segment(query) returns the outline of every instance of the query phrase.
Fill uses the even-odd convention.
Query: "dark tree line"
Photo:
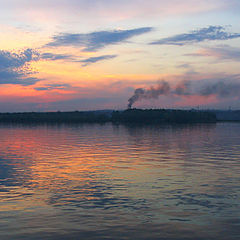
[[[39,113],[40,112],[23,113],[0,113],[0,122],[33,123],[104,123],[108,122],[119,123],[152,123],[156,124],[167,123],[203,123],[216,122],[216,117],[215,113],[211,112],[198,111],[188,110],[176,110],[154,109],[145,110],[137,109],[129,109],[124,111],[90,111],[82,112],[78,111],[72,112],[45,112]]]
[[[102,123],[110,121],[110,119],[109,115],[104,113],[88,112],[82,112],[76,111],[74,112],[45,112],[17,113],[0,113],[0,122],[8,122],[29,123],[86,123]]]
[[[131,109],[121,112],[117,111],[113,112],[112,117],[112,122],[137,123],[191,123],[207,123],[216,122],[216,115],[213,113],[209,112],[186,110],[176,110],[154,109],[146,110],[136,109]]]

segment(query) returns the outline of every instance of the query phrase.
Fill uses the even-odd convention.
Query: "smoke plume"
[[[134,103],[140,100],[145,99],[156,99],[161,95],[167,95],[170,91],[170,86],[168,82],[164,81],[162,81],[155,87],[151,87],[148,89],[139,88],[135,90],[134,95],[128,100],[129,104],[128,103],[128,108],[131,108]]]
[[[157,99],[161,95],[186,96],[206,96],[215,95],[219,98],[238,97],[240,96],[240,83],[236,82],[229,82],[221,80],[213,83],[210,83],[206,81],[183,81],[174,86],[170,86],[169,82],[163,81],[159,82],[155,87],[153,86],[147,89],[143,88],[139,88],[135,90],[133,96],[128,99],[128,108],[131,108],[133,104],[140,100],[145,99]]]

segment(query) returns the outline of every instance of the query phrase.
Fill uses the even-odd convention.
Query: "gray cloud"
[[[139,88],[135,90],[133,95],[128,99],[128,108],[131,108],[134,103],[141,100],[146,99],[157,99],[160,95],[183,96],[208,96],[215,95],[219,98],[227,98],[240,97],[240,76],[236,75],[232,76],[228,76],[227,78],[205,79],[200,80],[196,81],[183,81],[172,87],[167,81],[162,81],[153,86],[149,88]]]
[[[37,60],[38,58],[38,53],[35,51],[31,49],[27,49],[19,53],[16,53],[8,51],[0,50],[0,69],[14,68],[18,68],[21,67],[27,63],[32,62],[30,61]]]
[[[223,26],[210,26],[206,28],[202,28],[198,30],[195,30],[189,33],[187,33],[175,35],[171,37],[161,39],[157,41],[152,42],[151,44],[162,45],[178,45],[180,46],[193,43],[202,42],[206,40],[226,40],[230,39],[239,38],[240,37],[240,33],[228,33]]]
[[[35,90],[40,91],[45,91],[57,89],[65,89],[71,87],[71,85],[67,84],[48,84],[42,87],[38,87],[34,88]]]
[[[46,53],[42,53],[40,56],[41,59],[53,61],[60,60],[64,60],[72,62],[79,62],[84,64],[81,66],[87,66],[87,65],[101,61],[102,61],[115,58],[118,55],[103,55],[95,57],[92,57],[81,60],[79,60],[80,57],[72,55],[66,54],[62,54]]]
[[[41,59],[48,60],[53,60],[51,61],[60,60],[70,60],[70,61],[74,60],[75,56],[67,54],[62,54],[46,53],[42,53],[41,55]]]
[[[187,63],[184,63],[177,66],[179,68],[183,68],[188,69],[192,67],[191,65]]]
[[[86,34],[80,34],[64,33],[57,35],[53,36],[53,37],[52,41],[45,45],[49,47],[70,46],[83,47],[85,52],[86,51],[95,51],[100,49],[106,46],[114,44],[117,44],[126,40],[132,37],[142,34],[150,32],[152,29],[151,27],[147,27],[143,28],[140,28],[128,30],[122,30],[104,31],[94,32]]]
[[[90,64],[105,60],[112,59],[118,56],[116,55],[104,55],[96,57],[91,57],[80,61],[78,61],[84,63],[83,66],[86,66]]]
[[[31,85],[32,85],[38,81],[39,81],[39,79],[29,76],[34,73],[30,67],[29,68],[29,63],[33,61],[35,61],[39,59],[39,54],[35,51],[31,49],[27,49],[23,51],[18,53],[7,51],[0,50],[0,84],[19,84],[24,86]]]

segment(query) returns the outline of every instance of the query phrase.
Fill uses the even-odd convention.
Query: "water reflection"
[[[239,209],[240,151],[240,124],[228,123],[178,126],[141,126],[135,127],[119,125],[89,125],[27,126],[5,125],[0,126],[0,232],[1,239],[195,239],[239,239],[240,213]]]

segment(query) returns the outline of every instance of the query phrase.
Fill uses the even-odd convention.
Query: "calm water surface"
[[[71,125],[49,126],[34,126],[0,125],[0,240],[37,239],[134,239],[199,240],[240,240],[240,123],[220,123],[207,125],[134,127],[108,125]]]

